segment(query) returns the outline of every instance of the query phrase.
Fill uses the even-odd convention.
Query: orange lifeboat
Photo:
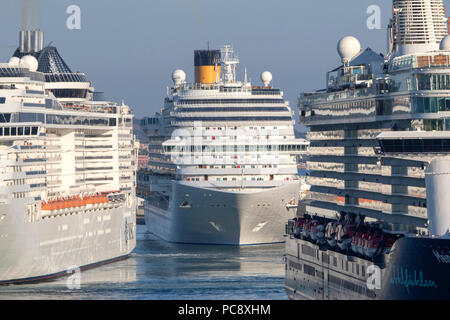
[[[63,205],[63,209],[68,209],[69,207],[69,201],[67,197],[66,199],[64,199],[61,201]]]
[[[41,203],[41,209],[47,211],[51,210],[51,205],[50,203],[46,203],[45,201]]]
[[[87,204],[95,204],[94,199],[92,196],[89,196],[85,198]]]
[[[75,197],[73,197],[68,200],[69,208],[73,208],[76,207]]]
[[[56,201],[55,199],[55,202],[57,206],[57,208],[61,210],[62,209],[64,209],[64,204],[62,200],[61,199],[57,199]]]
[[[75,202],[77,207],[79,207],[83,206],[82,202],[82,198],[81,200],[80,196],[77,195],[76,198]]]

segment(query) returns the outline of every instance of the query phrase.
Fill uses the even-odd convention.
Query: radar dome
[[[29,68],[29,70],[33,72],[37,71],[38,67],[38,61],[34,56],[30,55],[25,55],[20,61],[20,66],[22,67]]]
[[[179,85],[185,82],[186,78],[186,75],[184,71],[180,69],[176,69],[172,74],[172,79],[175,85]]]
[[[19,67],[20,62],[20,58],[16,57],[11,57],[8,63],[13,67]]]
[[[262,83],[263,81],[264,86],[268,86],[269,84],[272,80],[272,74],[268,71],[264,71],[263,73],[262,71],[261,77]]]
[[[338,42],[337,49],[343,63],[347,63],[351,61],[361,50],[361,46],[359,41],[354,37],[350,36],[345,36],[347,37],[344,37]]]
[[[445,51],[450,51],[450,35],[448,35],[442,39],[440,43],[440,50]]]

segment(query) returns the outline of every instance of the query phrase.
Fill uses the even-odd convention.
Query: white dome
[[[361,46],[359,41],[354,37],[350,36],[346,36],[341,39],[338,43],[337,48],[339,54],[341,58],[343,63],[347,63],[351,61],[361,50]]]
[[[450,51],[450,35],[448,35],[442,39],[440,43],[440,50],[445,51]]]
[[[172,74],[172,79],[175,85],[179,85],[185,82],[186,78],[186,75],[184,71],[180,69],[176,69]]]
[[[261,79],[264,85],[265,86],[269,85],[269,84],[272,80],[272,74],[268,71],[263,71],[261,75]]]
[[[20,62],[20,58],[16,57],[11,57],[8,63],[13,67],[19,67]]]
[[[30,55],[25,55],[20,61],[20,66],[22,67],[29,68],[29,70],[33,72],[37,71],[38,67],[38,61],[34,56]]]

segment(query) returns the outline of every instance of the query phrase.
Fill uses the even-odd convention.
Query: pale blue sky
[[[137,116],[149,115],[160,109],[166,92],[166,86],[171,85],[171,72],[178,68],[186,70],[188,81],[193,79],[193,50],[206,48],[208,40],[212,48],[218,48],[224,44],[231,44],[242,61],[237,74],[242,78],[245,66],[254,84],[260,84],[259,74],[266,69],[272,72],[275,86],[283,89],[286,97],[295,108],[298,92],[323,88],[325,84],[325,72],[340,64],[336,49],[337,42],[342,36],[352,35],[358,38],[364,48],[369,46],[379,52],[386,52],[386,26],[391,14],[392,0],[239,0],[126,0],[41,0],[40,28],[45,32],[45,43],[52,41],[73,71],[85,72],[96,88],[112,100],[119,101],[123,98],[134,110]],[[21,21],[19,0],[0,0],[0,61],[7,61],[17,46]],[[382,30],[370,30],[366,27],[367,7],[374,4],[381,6]],[[81,8],[81,30],[66,29],[67,7],[74,4]]]

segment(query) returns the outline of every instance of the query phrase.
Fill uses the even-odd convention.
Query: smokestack
[[[39,0],[21,0],[22,18],[22,30],[20,33],[20,53],[33,53],[41,51],[44,47],[44,34],[39,29]]]
[[[208,84],[215,83],[218,78],[220,78],[221,69],[220,62],[221,53],[220,50],[195,50],[194,53],[195,77],[195,83],[206,83]]]
[[[44,36],[43,32],[38,29],[33,31],[29,30],[22,30],[20,33],[20,52],[23,53],[34,53],[43,50],[44,46]]]

